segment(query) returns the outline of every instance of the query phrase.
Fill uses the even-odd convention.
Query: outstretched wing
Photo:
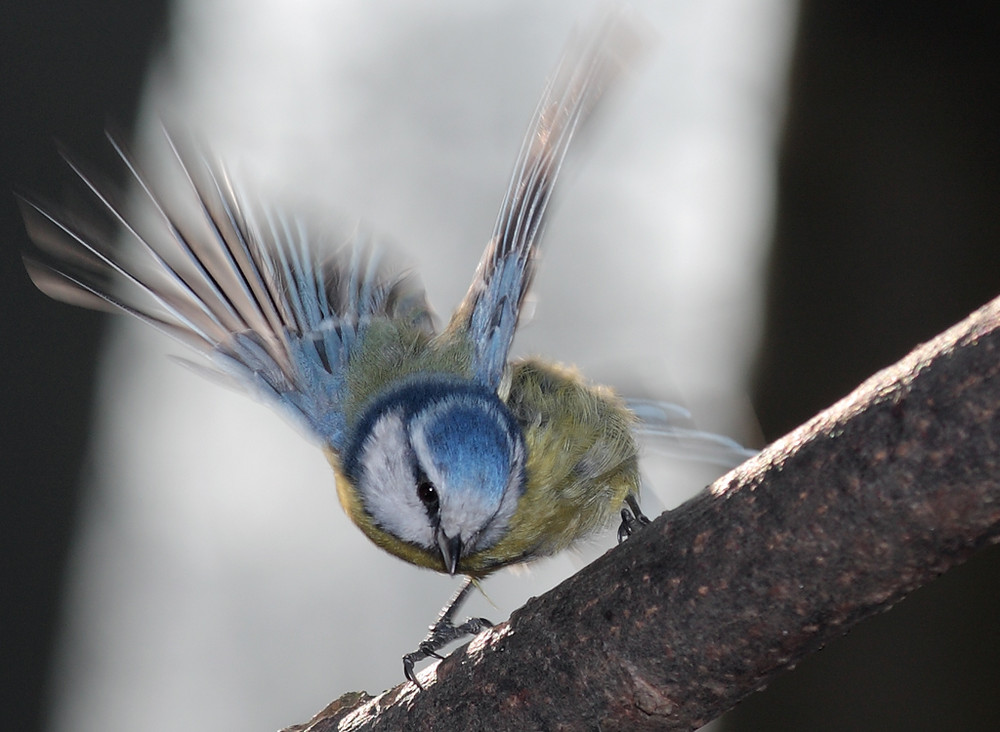
[[[125,150],[109,136],[139,195],[127,208],[109,185],[100,185],[64,153],[67,162],[95,197],[115,229],[134,241],[116,247],[116,231],[98,231],[93,222],[20,195],[27,231],[36,247],[24,253],[25,265],[35,285],[51,297],[86,307],[124,311],[173,337],[208,358],[208,368],[243,389],[262,396],[335,449],[341,448],[345,426],[341,408],[345,369],[352,350],[373,318],[401,319],[416,327],[432,332],[432,316],[421,287],[412,276],[392,271],[381,262],[376,250],[355,238],[347,245],[326,249],[298,220],[252,203],[235,188],[223,169],[202,156],[185,153],[167,136],[182,179],[181,191],[170,189],[172,202],[179,194],[181,202],[169,206],[139,171]]]
[[[470,289],[449,323],[449,331],[469,338],[473,348],[473,370],[476,380],[495,390],[499,385],[524,299],[533,278],[535,249],[556,179],[574,134],[590,115],[606,90],[629,64],[639,47],[637,32],[620,11],[613,11],[591,30],[572,39],[542,96],[526,134],[489,243],[479,264]]]
[[[673,403],[644,399],[626,399],[626,404],[637,420],[633,427],[633,431],[645,450],[670,459],[701,463],[728,470],[737,466],[756,455],[760,451],[747,448],[727,436],[695,429],[691,413],[685,408]]]

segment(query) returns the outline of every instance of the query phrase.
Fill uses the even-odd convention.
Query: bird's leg
[[[435,623],[430,627],[429,632],[416,651],[403,656],[404,676],[422,690],[423,688],[417,680],[414,671],[414,664],[428,657],[443,658],[438,651],[453,641],[468,635],[475,635],[494,624],[483,618],[469,618],[460,625],[456,626],[453,621],[454,616],[466,598],[474,584],[473,577],[466,577],[461,587],[451,600],[443,607]]]
[[[621,509],[622,522],[618,530],[618,542],[621,543],[638,529],[650,523],[650,519],[644,515],[639,506],[636,497],[632,495],[629,495],[624,499],[628,506]]]

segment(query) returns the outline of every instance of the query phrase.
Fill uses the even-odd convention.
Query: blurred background
[[[647,60],[572,154],[546,235],[534,321],[518,335],[514,350],[563,360],[627,394],[683,402],[700,425],[759,448],[846,393],[866,377],[1000,293],[999,7],[983,2],[947,4],[890,0],[867,7],[785,0],[634,2],[654,41]],[[0,509],[3,549],[0,631],[5,723],[18,730],[268,730],[305,720],[345,690],[387,688],[401,680],[399,656],[414,646],[456,584],[380,553],[343,517],[321,452],[262,406],[206,382],[164,358],[178,349],[122,318],[105,318],[50,301],[32,288],[18,258],[26,238],[12,196],[0,196],[3,372]],[[68,181],[52,140],[99,164],[109,159],[101,132],[110,122],[131,131],[142,158],[163,116],[199,133],[260,194],[312,215],[360,220],[392,241],[417,265],[438,312],[446,314],[464,292],[489,232],[527,121],[572,26],[589,12],[573,2],[427,3],[177,1],[173,3],[51,0],[32,4],[6,2],[0,42],[0,190],[22,189],[61,199]],[[893,730],[996,729],[1000,721],[1000,554],[989,550],[813,656],[715,725],[727,729]],[[492,578],[470,611],[497,620],[580,567],[585,558],[568,556]],[[715,477],[704,470],[652,464],[652,511],[672,507]]]

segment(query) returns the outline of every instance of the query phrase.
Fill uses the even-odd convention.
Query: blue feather
[[[70,166],[97,200],[99,210],[140,246],[117,248],[108,243],[111,237],[49,205],[21,196],[21,206],[34,248],[23,256],[33,282],[48,295],[77,304],[121,310],[141,319],[199,353],[222,379],[271,403],[322,442],[340,450],[344,445],[346,427],[342,411],[347,363],[374,318],[399,318],[429,329],[431,317],[423,290],[411,275],[392,271],[383,262],[368,240],[357,236],[336,251],[324,251],[298,219],[259,205],[252,205],[234,190],[224,170],[201,155],[186,152],[167,134],[168,143],[187,185],[187,205],[179,210],[168,208],[142,174],[122,145],[112,138],[111,143],[142,195],[142,211],[127,214],[110,190],[65,155]],[[153,225],[139,226],[151,217]]]

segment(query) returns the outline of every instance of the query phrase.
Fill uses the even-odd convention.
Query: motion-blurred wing
[[[589,116],[607,89],[629,65],[639,47],[639,36],[621,12],[614,11],[588,33],[573,38],[543,94],[525,137],[489,243],[480,262],[470,289],[449,325],[449,330],[467,336],[473,345],[473,369],[475,378],[490,388],[498,387],[519,317],[521,307],[534,273],[535,247],[543,226],[545,213],[556,179],[574,133]]]
[[[638,417],[633,430],[646,452],[656,453],[670,459],[701,463],[728,470],[737,466],[756,455],[758,451],[744,447],[729,437],[696,429],[689,411],[676,404],[652,400],[636,399],[626,399],[626,405]]]
[[[388,270],[371,247],[357,241],[328,251],[298,220],[250,203],[234,186],[223,169],[200,156],[183,153],[169,140],[182,182],[178,190],[170,189],[170,206],[155,192],[120,145],[112,141],[139,195],[125,209],[120,197],[64,155],[67,161],[97,200],[117,231],[99,230],[94,223],[23,196],[20,200],[27,230],[35,246],[23,256],[32,281],[49,296],[85,307],[125,311],[207,356],[209,368],[241,388],[264,397],[335,449],[341,447],[345,425],[341,409],[344,370],[353,347],[373,318],[396,318],[430,332],[431,314],[423,292],[413,277]],[[116,247],[119,231],[134,241]]]

